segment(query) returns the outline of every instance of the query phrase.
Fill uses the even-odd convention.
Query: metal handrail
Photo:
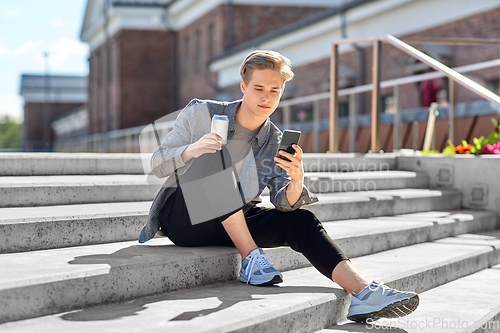
[[[394,87],[400,85],[418,82],[445,77],[446,75],[439,71],[426,73],[388,80],[380,82],[381,88],[385,88]],[[304,96],[288,99],[280,101],[279,108],[289,106],[311,102],[318,100],[326,99],[330,97],[330,91]],[[451,68],[458,73],[463,73],[500,66],[500,59],[497,59],[488,61],[462,66]],[[372,84],[367,84],[338,90],[338,96],[346,96],[357,93],[368,92],[372,90],[373,86]]]
[[[407,43],[424,44],[430,44],[453,45],[484,45],[491,44],[496,45],[500,43],[500,39],[469,38],[444,38],[435,37],[431,38],[400,38],[400,40]],[[355,44],[372,43],[378,41],[385,42],[387,37],[392,35],[385,36],[377,37],[355,38],[348,38],[337,40],[334,43],[338,45],[343,44]]]
[[[332,152],[338,152],[338,100],[341,90],[338,90],[338,63],[339,55],[338,48],[340,44],[373,43],[373,83],[369,85],[354,87],[350,92],[342,91],[346,94],[350,94],[372,90],[372,119],[371,150],[375,152],[380,151],[380,90],[382,87],[380,80],[380,47],[382,42],[388,43],[392,45],[433,68],[441,73],[451,79],[450,83],[451,93],[454,94],[454,86],[451,82],[455,82],[476,93],[494,103],[500,106],[500,97],[492,92],[454,70],[397,38],[388,34],[386,37],[337,40],[332,44],[330,94],[330,131],[329,150]],[[440,39],[424,39],[406,39],[410,42],[419,43],[437,43],[455,45],[477,45],[483,42],[482,44],[500,44],[500,40],[494,39],[467,39],[463,40],[442,38]],[[454,110],[450,108],[450,133],[454,133]],[[394,87],[399,84],[394,82]]]
[[[434,72],[425,73],[406,77],[388,80],[380,82],[381,88],[385,88],[394,87],[400,85],[424,81],[434,79],[445,77],[446,75],[439,71]],[[482,69],[491,68],[491,67],[500,66],[500,59],[495,59],[497,60],[493,60],[474,64],[451,68],[455,71],[459,73],[465,73]],[[338,91],[339,96],[344,96],[349,95],[355,93],[367,92],[372,90],[373,86],[372,84],[368,84],[350,88],[346,88]]]
[[[402,41],[390,35],[388,35],[385,40],[390,44],[423,62],[435,69],[441,72],[449,78],[468,89],[491,101],[500,105],[500,97],[472,80],[457,72],[431,57]]]

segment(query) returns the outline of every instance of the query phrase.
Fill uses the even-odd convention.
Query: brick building
[[[87,99],[87,78],[78,76],[67,76],[33,75],[24,74],[21,78],[20,94],[24,97],[24,120],[22,130],[23,134],[22,139],[23,150],[28,151],[50,151],[52,148],[52,143],[56,138],[56,133],[51,125],[56,120],[76,109],[80,109],[80,113]],[[72,128],[75,133],[86,134],[85,110],[77,126]]]
[[[181,107],[194,97],[205,98],[225,98],[217,84],[217,74],[208,71],[208,63],[212,58],[223,54],[226,50],[309,16],[335,4],[341,4],[344,0],[314,0],[306,2],[295,0],[252,1],[236,0],[197,0],[154,0],[149,1],[119,0],[104,1],[88,0],[81,36],[82,40],[89,43],[91,52],[89,62],[89,131],[93,133],[145,125]]]
[[[428,37],[451,38],[487,38],[500,40],[500,0],[464,1],[444,0],[422,1],[407,0],[403,1],[354,1],[341,8],[328,9],[308,17],[296,24],[284,27],[260,38],[226,50],[224,54],[211,62],[210,69],[218,74],[218,86],[231,98],[239,98],[239,65],[246,54],[257,48],[273,49],[287,55],[294,64],[295,79],[285,90],[286,98],[305,96],[329,91],[329,81],[331,41],[343,38],[359,38],[383,36],[389,34],[402,38]],[[477,95],[459,86],[456,93],[461,117],[456,119],[455,144],[464,139],[470,140],[475,136],[487,135],[493,131],[491,120],[500,110]],[[412,148],[413,121],[419,121],[416,148],[422,149],[427,117],[427,106],[423,99],[426,92],[419,82],[400,86],[400,106],[403,118],[401,147]],[[343,88],[372,83],[372,47],[367,43],[355,47],[340,46],[339,86]],[[415,46],[450,67],[462,66],[500,58],[500,43],[493,45],[457,46],[432,44]],[[430,68],[390,45],[383,43],[381,55],[381,81],[427,72]],[[371,92],[356,94],[358,125],[356,135],[358,152],[365,152],[370,149],[370,132]],[[381,90],[383,116],[381,129],[382,135],[381,141],[384,150],[393,150],[392,138],[393,128],[392,119],[394,92],[391,87]],[[448,79],[437,79],[438,87],[435,98],[443,107],[436,129],[436,149],[442,149],[447,144],[447,117]],[[499,90],[500,72],[499,66],[467,73],[468,77],[498,94]],[[349,132],[347,118],[349,99],[347,95],[340,100],[341,127],[340,132],[340,151],[349,151]],[[320,102],[321,126],[319,152],[327,151],[328,100],[323,98]],[[291,114],[292,127],[307,130],[308,126],[301,123],[300,115],[305,109],[309,121],[312,116],[312,103],[293,106]],[[307,152],[315,151],[311,139],[306,136],[303,143]],[[273,116],[278,123],[283,120],[279,109]]]
[[[109,0],[88,0],[81,35],[82,40],[89,43],[91,51],[89,62],[89,132],[94,133],[144,125],[182,107],[192,98],[236,99],[242,97],[239,88],[239,66],[245,55],[257,48],[277,50],[292,59],[296,76],[287,86],[283,100],[329,91],[329,62],[332,40],[343,38],[361,38],[388,35],[406,37],[500,38],[500,0],[435,0],[431,1],[409,0],[310,0],[306,2],[297,0]],[[489,119],[496,111],[484,103],[471,105],[482,98],[458,87],[459,116],[456,135],[466,139],[490,131]],[[402,147],[411,147],[412,125],[416,119],[423,124],[418,128],[417,145],[420,149],[425,129],[426,109],[424,95],[429,93],[418,83],[401,85]],[[471,46],[417,45],[420,49],[451,67],[460,66],[499,58],[499,45]],[[371,47],[365,43],[355,47],[341,47],[340,81],[341,89],[371,82]],[[382,81],[426,72],[429,68],[389,45],[382,45]],[[369,92],[356,95],[358,120],[356,151],[367,152],[369,145],[369,115],[371,96]],[[388,115],[382,118],[383,150],[392,150],[392,128],[390,113],[394,111],[393,89],[382,89],[382,110]],[[321,127],[320,142],[315,148],[307,134],[303,137],[306,151],[326,151],[328,100],[320,100]],[[499,69],[495,67],[469,73],[468,76],[498,93]],[[291,118],[294,127],[300,127],[303,120],[311,120],[313,105],[309,104],[293,106]],[[447,79],[438,79],[434,97],[446,107],[448,84]],[[438,119],[437,147],[446,144],[446,120]],[[348,126],[341,126],[341,151],[349,151]],[[348,98],[343,98],[340,105],[341,115],[345,117],[349,108]],[[272,117],[278,123],[283,120],[279,109]]]

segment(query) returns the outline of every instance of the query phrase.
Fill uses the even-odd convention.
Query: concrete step
[[[409,188],[428,188],[428,176],[422,173],[388,170],[386,171],[360,172],[332,173],[311,172],[304,175],[304,183],[312,192],[317,193],[347,192],[360,191],[368,191],[394,189]]]
[[[215,247],[203,248],[182,248],[175,246],[167,238],[156,239],[141,246],[135,241],[0,255],[0,267],[11,267],[8,271],[0,276],[0,297],[10,301],[3,308],[0,303],[0,322],[32,317],[82,307],[147,295],[233,280],[238,272],[239,256],[234,248]],[[455,233],[459,230],[490,230],[498,225],[495,215],[483,212],[461,213],[434,212],[391,220],[376,219],[360,222],[357,232],[348,229],[347,221],[325,223],[326,230],[339,244],[348,255],[353,257],[390,249]],[[286,247],[265,250],[277,269],[284,271],[309,266],[308,261],[300,254]]]
[[[391,153],[379,154],[342,153],[330,154],[331,153],[315,153],[304,154],[303,163],[305,172],[348,172],[385,171],[397,169],[397,158],[398,154]]]
[[[312,211],[322,221],[361,218],[381,216],[388,216],[435,210],[456,210],[461,208],[461,192],[454,190],[406,189],[397,189],[393,190],[382,190],[368,191],[327,193],[318,195],[319,202],[303,207]],[[264,205],[271,207],[273,205],[269,202],[265,202]]]
[[[441,332],[466,332],[470,333],[489,332],[500,332],[500,306],[498,300],[500,296],[500,264],[491,267],[440,286],[420,294],[420,304],[416,311],[404,318],[396,319],[382,319],[371,323],[359,324],[348,321],[320,331],[322,333],[361,332],[367,333],[372,332],[395,332],[402,331],[410,333]]]
[[[125,174],[144,174],[144,169],[149,170],[149,161],[152,154],[104,153],[0,153],[0,176],[74,175]],[[304,154],[304,165],[305,171],[318,172],[382,171],[397,169],[396,154],[389,153],[383,154],[353,154]]]
[[[33,207],[0,208],[0,253],[9,253],[95,244],[132,240],[136,240],[142,227],[146,223],[151,201],[145,202],[127,202],[69,205]]]
[[[140,154],[88,153],[0,153],[0,176],[24,176],[57,175],[88,175],[111,174],[144,174],[143,161],[149,162],[151,154]]]
[[[139,232],[146,221],[151,202],[119,202],[93,204],[32,207],[20,207],[0,208],[0,253],[64,247],[103,243],[136,239]],[[460,194],[454,190],[438,191],[422,189],[400,189],[402,190],[319,194],[319,203],[303,207],[314,212],[321,221],[329,221],[380,216],[397,215],[428,211],[452,211],[460,208]],[[273,207],[268,197],[263,196],[263,206]]]
[[[67,176],[42,176],[20,177],[0,177],[0,207],[28,207],[92,203],[120,202],[141,201],[153,200],[162,183],[149,183],[146,175],[77,175]]]
[[[144,175],[74,175],[52,176],[10,176],[0,177],[0,207],[27,207],[92,203],[141,201],[152,200],[165,180],[148,177]],[[329,193],[336,192],[368,191],[407,188],[426,188],[429,179],[425,174],[412,172],[398,171],[385,171],[381,172],[356,172],[335,174],[331,173],[305,173],[305,184],[313,192]],[[263,193],[269,195],[269,191]]]
[[[170,292],[168,288],[163,289],[166,293],[144,298],[136,298],[124,303],[103,305],[70,312],[0,325],[1,332],[48,332],[61,331],[82,332],[114,332],[118,331],[137,332],[165,331],[176,332],[313,332],[336,324],[345,320],[350,298],[342,289],[317,272],[313,267],[284,272],[284,283],[274,287],[262,288],[247,286],[234,281],[185,290]],[[369,279],[377,278],[398,289],[415,291],[421,293],[482,270],[494,265],[500,261],[500,230],[482,235],[469,234],[382,252],[353,259],[354,264],[360,272]],[[66,293],[56,298],[54,294],[49,295],[52,299],[70,298],[87,301],[98,292],[94,288],[86,289],[86,297],[79,299]],[[150,272],[144,272],[136,277],[143,280],[142,286],[149,286]],[[38,300],[50,301],[35,295],[24,302],[32,308]],[[93,260],[101,265],[111,262],[102,256]],[[89,258],[80,259],[80,264],[88,264],[93,261]],[[106,269],[101,274],[110,276],[113,269]],[[171,251],[160,250],[164,256],[172,255]],[[28,309],[17,309],[16,314],[25,313]],[[199,277],[206,275],[206,269],[198,272]],[[3,308],[0,313],[5,321],[6,313]],[[204,248],[207,254],[213,248]],[[125,253],[115,259],[125,258]],[[183,276],[190,276],[186,270]],[[113,284],[116,290],[120,284]],[[186,253],[190,249],[180,249]],[[180,257],[179,264],[183,266]],[[73,293],[79,288],[73,288]]]
[[[435,211],[389,216],[377,217],[366,219],[345,220],[323,223],[325,229],[349,257],[357,257],[406,246],[433,241],[444,238],[469,233],[482,232],[494,230],[500,227],[496,212],[463,210],[461,211]]]

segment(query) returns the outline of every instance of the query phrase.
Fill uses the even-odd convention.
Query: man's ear
[[[245,94],[246,90],[246,85],[244,81],[242,80],[240,83],[240,89],[243,94]]]

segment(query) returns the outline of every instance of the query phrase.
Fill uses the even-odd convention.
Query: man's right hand
[[[193,158],[197,158],[202,155],[208,153],[214,153],[217,151],[222,149],[221,143],[219,141],[223,138],[214,133],[209,133],[204,136],[194,143],[189,145],[184,151],[181,155],[182,159],[183,159],[184,163]]]

